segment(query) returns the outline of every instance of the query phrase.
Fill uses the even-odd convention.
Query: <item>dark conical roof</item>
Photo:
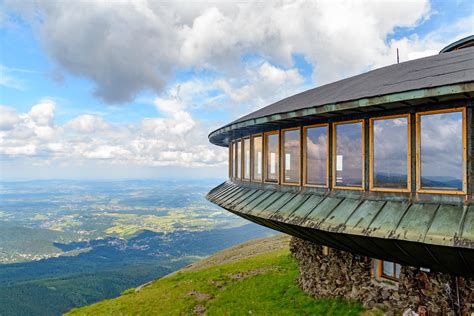
[[[224,139],[228,138],[228,132],[237,131],[243,126],[257,126],[262,121],[271,116],[286,114],[308,109],[318,109],[326,107],[331,108],[330,105],[361,100],[371,98],[388,96],[400,93],[474,82],[474,46],[455,50],[436,55],[392,65],[377,69],[355,76],[318,87],[300,93],[281,100],[246,115],[212,132],[209,136],[211,142],[218,145],[226,145]],[[452,93],[447,90],[442,93]]]

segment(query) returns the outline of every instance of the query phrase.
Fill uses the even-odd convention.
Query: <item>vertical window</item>
[[[282,134],[283,152],[282,156],[283,162],[283,182],[290,184],[299,184],[300,180],[300,155],[301,149],[300,144],[300,128],[292,129],[283,130]]]
[[[241,156],[242,148],[241,142],[240,140],[235,143],[236,144],[235,149],[235,163],[236,167],[235,172],[236,170],[235,178],[239,179],[241,178],[242,164],[242,154]]]
[[[325,125],[304,127],[304,137],[303,141],[304,147],[304,180],[307,185],[323,186],[327,187],[328,173],[328,126],[326,123]]]
[[[334,187],[354,189],[363,189],[364,154],[363,151],[364,146],[363,143],[363,121],[351,121],[353,122],[336,123],[334,130],[334,148],[335,154],[333,155],[334,163]]]
[[[262,136],[253,136],[252,140],[253,170],[252,177],[252,181],[262,181],[263,177],[263,140]]]
[[[400,264],[388,261],[381,261],[381,277],[383,277],[394,280],[399,280],[400,278],[401,266]]]
[[[455,110],[421,113],[417,113],[417,187],[420,192],[426,192],[463,193],[465,185],[465,163],[466,159],[465,113],[465,109],[455,109]]]
[[[232,178],[234,173],[233,168],[233,151],[233,143],[229,143],[228,149],[229,151],[229,178]]]
[[[370,160],[371,168],[370,172],[371,190],[406,191],[410,191],[410,147],[409,116],[405,114],[404,116],[370,119],[370,133],[371,137],[370,141],[371,151],[371,155]]]
[[[233,172],[232,176],[233,178],[237,178],[238,175],[237,170],[237,143],[235,140],[232,144],[232,148],[233,162],[232,161],[233,168]]]
[[[264,139],[265,143],[265,181],[272,182],[278,182],[279,178],[279,137],[278,130],[274,132],[265,133]]]
[[[245,138],[243,141],[243,180],[250,180],[250,154],[250,138]]]

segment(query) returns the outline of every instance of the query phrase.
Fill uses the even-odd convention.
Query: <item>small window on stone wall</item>
[[[330,253],[330,248],[327,246],[322,246],[322,251],[324,256],[328,256]]]
[[[381,277],[384,278],[398,281],[400,278],[401,265],[400,264],[388,261],[384,261],[380,260],[379,271]]]

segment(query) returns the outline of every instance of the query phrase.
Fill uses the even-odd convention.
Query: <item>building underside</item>
[[[294,236],[338,249],[383,260],[392,261],[411,266],[428,268],[435,271],[450,273],[455,275],[474,276],[474,251],[473,247],[474,206],[462,202],[452,203],[406,199],[394,194],[375,194],[371,195],[352,191],[320,192],[316,189],[284,188],[280,186],[246,183],[238,181],[227,181],[209,192],[207,197],[210,201],[235,214],[256,223]]]

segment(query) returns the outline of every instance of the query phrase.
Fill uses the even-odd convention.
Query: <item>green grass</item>
[[[342,315],[357,315],[364,310],[359,303],[339,300],[315,300],[300,290],[297,284],[298,268],[297,263],[290,255],[288,249],[281,249],[225,264],[208,267],[198,271],[180,272],[169,277],[160,279],[138,291],[125,291],[120,297],[70,311],[71,315],[190,315],[199,309],[209,315]]]

